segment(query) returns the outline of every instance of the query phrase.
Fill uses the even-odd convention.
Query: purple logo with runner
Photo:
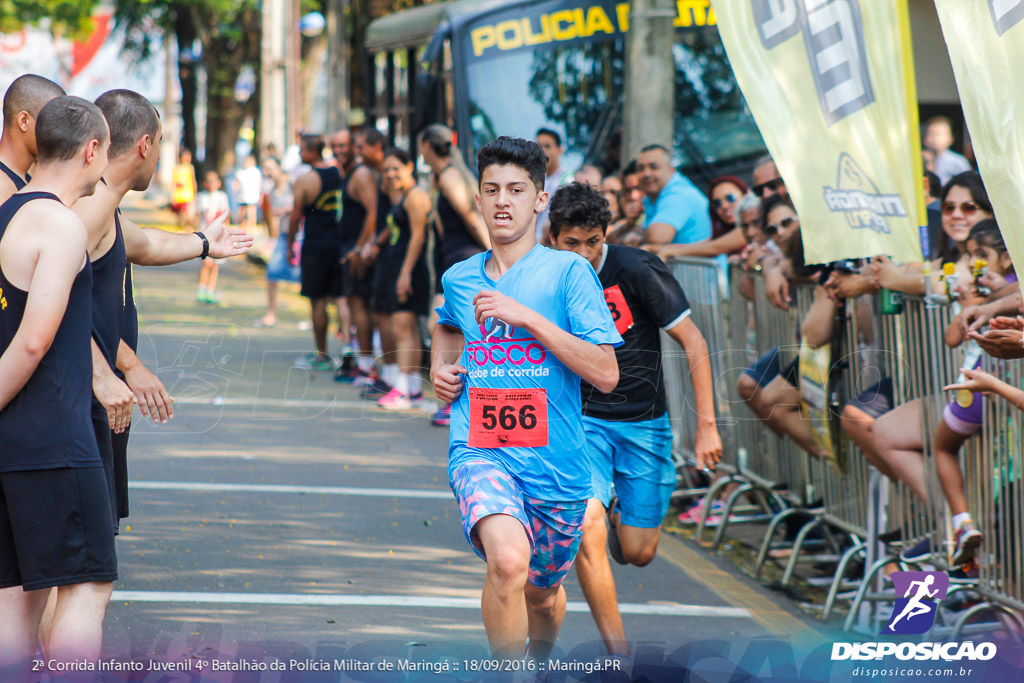
[[[881,634],[924,634],[932,627],[935,617],[937,602],[945,599],[948,590],[949,578],[945,573],[933,571],[905,571],[892,573],[892,577],[897,598],[890,621]]]

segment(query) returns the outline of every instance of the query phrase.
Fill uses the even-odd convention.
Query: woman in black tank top
[[[476,207],[474,195],[477,189],[475,180],[464,164],[460,152],[453,144],[454,135],[451,129],[441,124],[433,124],[425,129],[420,137],[419,151],[432,170],[437,191],[432,233],[434,240],[433,257],[430,262],[433,268],[434,289],[435,295],[434,308],[443,305],[442,275],[453,265],[489,248],[490,242],[486,226]],[[437,426],[449,426],[450,406],[445,405],[435,415],[431,422]],[[439,316],[432,311],[430,321],[431,334]]]
[[[426,260],[426,225],[430,209],[430,199],[425,191],[416,186],[413,162],[403,150],[391,149],[385,155],[383,167],[384,181],[389,191],[392,205],[385,220],[385,226],[378,239],[382,249],[376,265],[373,301],[373,309],[378,327],[393,329],[397,350],[399,373],[390,392],[377,402],[386,409],[409,409],[422,399],[420,370],[422,363],[418,316],[427,314],[430,302],[430,283]]]

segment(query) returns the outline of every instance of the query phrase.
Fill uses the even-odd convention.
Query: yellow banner
[[[1024,85],[1021,81],[1024,64],[1024,0],[935,0],[975,155],[1005,241],[1015,264],[1024,264],[1024,230],[1020,229],[1021,214],[1024,209]]]
[[[785,182],[800,217],[806,262],[814,263],[887,254],[899,262],[921,261],[919,197],[921,193],[919,141],[913,83],[905,0],[713,0],[719,31],[741,90]]]

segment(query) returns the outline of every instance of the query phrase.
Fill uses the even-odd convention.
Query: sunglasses
[[[785,184],[781,176],[766,182],[752,186],[752,190],[753,194],[759,197],[763,196],[766,190],[770,190],[774,192],[778,192],[780,188],[784,187]]]
[[[794,217],[788,217],[783,219],[777,224],[769,224],[765,225],[764,230],[766,233],[773,234],[777,233],[781,229],[789,229],[798,219]]]
[[[729,193],[723,197],[725,198],[716,198],[712,200],[711,205],[712,209],[717,211],[720,208],[725,204],[730,204],[735,202],[738,200],[738,196],[733,193]]]
[[[958,207],[962,214],[966,216],[972,215],[982,208],[976,202],[965,202],[958,204],[951,202],[944,202],[942,205],[942,213],[946,215],[952,215]]]

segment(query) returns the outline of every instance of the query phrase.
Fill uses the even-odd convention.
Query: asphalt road
[[[386,414],[329,375],[292,368],[294,358],[311,350],[310,335],[297,327],[306,316],[304,302],[293,293],[285,293],[280,325],[268,330],[252,326],[264,306],[262,272],[239,259],[221,264],[221,306],[194,303],[196,263],[135,271],[141,333],[140,358],[160,376],[177,400],[175,418],[167,425],[148,425],[137,412],[130,445],[131,515],[118,540],[120,576],[106,622],[105,655],[115,661],[164,661],[181,666],[176,673],[158,673],[149,666],[131,679],[161,683],[179,680],[348,680],[348,676],[409,676],[405,674],[302,671],[325,661],[446,660],[471,666],[488,652],[478,604],[485,568],[466,543],[446,475],[447,431],[430,426],[425,413]],[[688,541],[665,538],[658,558],[646,569],[614,566],[627,632],[634,645],[634,662],[662,662],[665,655],[696,641],[717,640],[732,644],[734,661],[748,645],[774,638],[815,638],[815,624],[787,603]],[[566,583],[570,605],[558,646],[568,659],[592,660],[601,652],[597,634],[574,575]],[[283,671],[214,672],[217,661],[270,662],[289,662]],[[463,669],[433,679],[480,677]]]

